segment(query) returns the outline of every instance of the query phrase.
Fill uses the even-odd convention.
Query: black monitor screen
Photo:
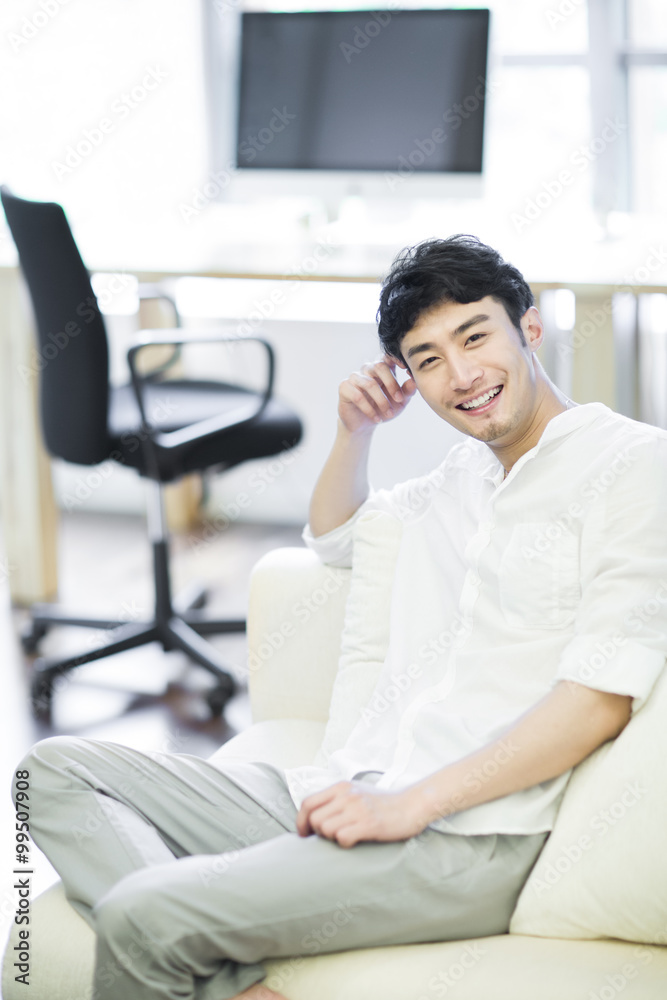
[[[243,168],[397,171],[406,162],[414,170],[481,173],[489,22],[489,10],[433,10],[243,13],[236,164]]]

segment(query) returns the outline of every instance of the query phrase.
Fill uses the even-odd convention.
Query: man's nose
[[[455,390],[469,390],[483,375],[483,371],[479,364],[465,358],[456,358],[450,360],[450,380],[451,388]]]

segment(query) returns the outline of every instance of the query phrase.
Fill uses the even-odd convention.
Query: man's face
[[[542,326],[536,309],[530,308],[520,322],[527,344],[523,344],[503,305],[488,296],[476,302],[465,304],[446,302],[425,312],[401,341],[401,350],[423,398],[436,413],[461,432],[498,447],[510,446],[529,431],[537,410],[539,393],[533,355],[542,340]]]

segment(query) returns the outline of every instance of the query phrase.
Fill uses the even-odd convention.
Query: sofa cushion
[[[292,1000],[437,1000],[446,996],[446,1000],[615,1000],[620,993],[619,1000],[664,1000],[667,969],[667,949],[619,942],[546,940],[522,936],[500,935],[476,939],[375,948],[264,962],[267,972],[266,985]]]
[[[383,666],[389,643],[390,608],[395,569],[403,527],[397,519],[382,511],[368,511],[360,516],[354,526],[354,545],[353,564],[341,643],[341,654],[331,699],[329,715],[322,745],[315,761],[316,765],[325,766],[329,755],[344,745],[372,694]]]
[[[223,744],[208,760],[214,762],[232,759],[266,762],[282,768],[290,768],[312,763],[323,738],[324,723],[300,719],[275,719],[256,723]]]
[[[351,570],[323,565],[315,553],[305,548],[282,548],[266,553],[254,568],[251,578],[247,623],[248,653],[248,679],[253,721],[300,718],[327,723],[331,694],[339,662],[341,637]]]
[[[667,944],[667,852],[664,847],[667,822],[667,671],[663,671],[650,697],[615,741],[606,743],[574,770],[551,834],[519,898],[510,927],[510,932],[551,937],[585,938],[610,937],[639,942]]]

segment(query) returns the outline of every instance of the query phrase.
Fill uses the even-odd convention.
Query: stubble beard
[[[475,432],[471,429],[467,429],[463,432],[484,443],[490,443],[498,440],[512,433],[519,426],[520,420],[516,413],[504,418],[495,418]]]

